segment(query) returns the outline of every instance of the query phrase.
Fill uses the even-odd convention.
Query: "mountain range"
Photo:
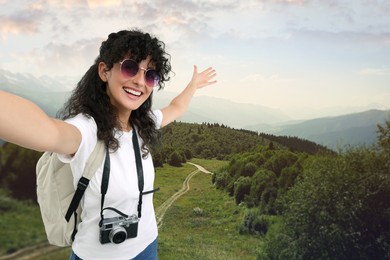
[[[194,96],[189,109],[185,115],[177,121],[196,123],[216,123],[239,129],[244,129],[277,135],[294,136],[309,140],[333,149],[341,148],[347,145],[372,145],[376,139],[377,124],[383,124],[386,120],[390,120],[390,109],[377,110],[373,109],[361,112],[329,117],[324,117],[307,120],[292,121],[288,114],[280,110],[258,105],[233,102],[225,99],[205,96]],[[46,76],[38,78],[30,74],[16,74],[0,69],[0,90],[11,92],[31,100],[37,104],[50,115],[54,116],[70,95],[70,85],[62,79],[51,78]],[[155,108],[161,108],[168,104],[177,93],[165,91],[155,91],[153,99]]]
[[[369,110],[363,112],[331,117],[318,118],[298,123],[283,124],[267,131],[267,132],[275,135],[292,136],[308,139],[309,140],[335,150],[342,149],[348,146],[354,146],[371,145],[375,143],[377,139],[377,125],[379,124],[384,125],[385,121],[390,119],[390,110]],[[257,127],[253,126],[252,127],[248,127],[248,129],[252,129]]]
[[[377,124],[384,124],[385,120],[390,120],[390,110],[386,110],[371,109],[366,111],[337,116],[325,117],[307,120],[290,120],[289,116],[282,111],[257,105],[236,103],[228,100],[211,97],[200,96],[194,98],[189,110],[180,120],[186,122],[192,122],[199,123],[206,122],[224,124],[232,127],[245,129],[265,133],[284,136],[293,136],[309,140],[336,150],[348,146],[371,145],[376,142],[377,134]],[[156,107],[161,107],[167,104],[174,97],[174,93],[156,93]]]

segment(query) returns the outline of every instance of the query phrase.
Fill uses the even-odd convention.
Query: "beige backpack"
[[[103,161],[106,149],[103,142],[98,141],[93,151],[89,157],[85,166],[83,174],[78,183],[77,189],[74,188],[73,179],[73,175],[69,164],[65,164],[58,159],[57,155],[50,152],[45,152],[39,160],[36,167],[37,181],[37,197],[41,212],[42,218],[49,243],[58,246],[70,246],[77,231],[77,226],[80,221],[81,209],[79,203],[91,179]]]

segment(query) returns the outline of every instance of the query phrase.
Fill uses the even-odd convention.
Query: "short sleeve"
[[[66,122],[75,126],[80,132],[82,137],[80,145],[75,155],[73,156],[61,154],[57,154],[58,157],[62,162],[70,164],[73,174],[74,178],[78,180],[82,175],[84,168],[84,166],[89,156],[92,152],[97,142],[97,126],[93,118],[80,114],[72,118],[66,120]]]
[[[151,112],[154,119],[155,120],[156,128],[159,129],[161,128],[162,121],[163,119],[163,115],[161,110],[157,109]]]

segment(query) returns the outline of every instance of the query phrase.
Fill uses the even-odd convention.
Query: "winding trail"
[[[0,260],[8,260],[12,259],[23,260],[30,260],[35,259],[46,254],[57,251],[62,250],[63,248],[48,244],[47,242],[41,244],[21,249],[11,254],[4,255],[0,256]]]
[[[196,167],[197,169],[189,174],[184,181],[182,185],[182,188],[163,203],[157,208],[155,213],[156,215],[156,219],[158,228],[160,228],[161,227],[163,222],[162,221],[164,216],[166,212],[173,203],[179,198],[190,190],[190,186],[189,183],[192,177],[200,171],[209,174],[213,174],[201,166],[193,163],[187,163],[190,164]]]
[[[213,174],[201,166],[193,163],[187,162],[187,163],[192,165],[196,167],[197,169],[189,174],[184,181],[180,190],[173,195],[158,207],[155,212],[158,229],[162,226],[164,216],[168,209],[172,206],[175,201],[190,190],[190,186],[189,183],[192,177],[198,173],[198,172],[202,172],[208,174]],[[25,260],[30,260],[35,259],[48,253],[63,249],[63,248],[51,245],[47,243],[43,243],[35,246],[22,249],[15,252],[11,254],[0,256],[0,260],[8,260],[12,259]]]

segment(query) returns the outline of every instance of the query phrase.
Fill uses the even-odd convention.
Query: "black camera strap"
[[[137,206],[138,213],[138,217],[141,218],[142,200],[142,194],[144,187],[143,168],[142,162],[141,159],[140,149],[137,135],[136,130],[132,124],[133,133],[132,137],[132,141],[134,149],[136,164],[138,179],[139,197],[138,208]]]
[[[106,192],[107,194],[108,186],[110,171],[110,161],[109,150],[107,146],[105,161],[103,170],[101,186],[101,219],[103,219],[103,209],[105,197]]]
[[[138,180],[139,195],[138,208],[137,206],[138,213],[138,217],[141,218],[142,200],[142,196],[148,194],[152,193],[158,190],[158,188],[147,192],[143,192],[144,186],[144,182],[143,169],[140,151],[140,148],[138,140],[137,132],[132,123],[132,140],[136,163],[137,174]],[[110,161],[109,152],[106,148],[106,158],[103,171],[101,187],[101,220],[99,224],[100,227],[103,219],[104,219],[103,214],[103,210],[112,210],[125,217],[129,216],[114,208],[110,207],[103,208],[104,205],[105,195],[107,193],[110,171]]]

